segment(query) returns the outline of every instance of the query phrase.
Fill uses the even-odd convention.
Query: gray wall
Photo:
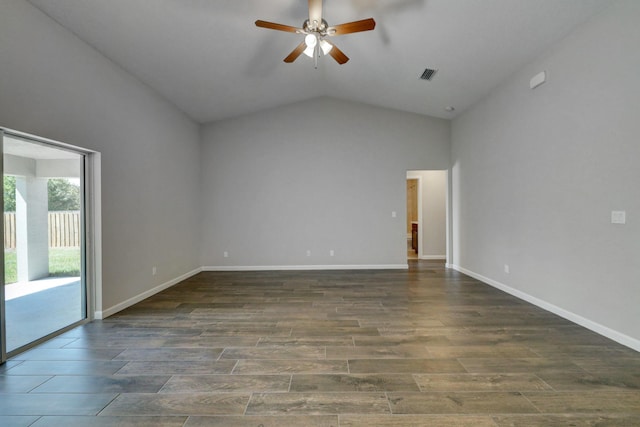
[[[566,39],[497,88],[484,100],[455,120],[452,125],[454,248],[453,264],[511,290],[630,345],[640,348],[640,193],[638,189],[640,181],[640,83],[637,76],[640,65],[640,1],[621,1],[574,32]],[[529,90],[529,79],[541,70],[548,70],[548,82],[534,90]],[[610,221],[611,210],[627,210],[627,225],[612,225]],[[510,274],[504,272],[504,264],[510,265]]]
[[[199,216],[198,160],[199,140],[198,127],[173,107],[128,74],[23,0],[1,0],[0,8],[0,126],[31,133],[102,152],[103,264],[103,309],[107,309],[199,267],[198,244]],[[157,266],[157,276],[151,276],[152,266]]]
[[[406,170],[411,169],[446,169],[449,164],[449,121],[356,104],[331,98],[320,98],[240,118],[217,122],[204,127],[202,153],[203,223],[202,265],[214,267],[235,266],[350,265],[406,265]],[[328,256],[330,249],[335,251],[335,257]],[[224,250],[229,252],[229,258],[222,257]]]

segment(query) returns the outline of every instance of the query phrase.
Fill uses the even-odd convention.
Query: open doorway
[[[447,204],[448,172],[444,170],[424,170],[420,171],[407,171],[407,259],[447,260]]]
[[[419,178],[407,178],[406,183],[406,192],[407,206],[406,210],[407,214],[406,219],[407,247],[407,259],[418,259],[419,247],[419,235],[418,237],[419,221],[418,198]]]

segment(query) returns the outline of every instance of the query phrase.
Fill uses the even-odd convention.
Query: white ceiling
[[[323,17],[332,25],[372,17],[378,22],[375,31],[340,36],[332,39],[351,60],[340,66],[330,57],[321,57],[318,69],[314,69],[312,60],[303,55],[293,64],[285,64],[282,59],[302,41],[301,35],[256,28],[253,23],[257,19],[299,26],[308,15],[306,0],[28,0],[34,5],[113,61],[161,94],[196,121],[202,123],[236,116],[280,105],[324,95],[443,118],[451,118],[471,105],[515,71],[535,58],[585,20],[604,9],[611,0],[325,0]],[[440,70],[430,83],[418,78],[426,67]],[[450,113],[443,109],[453,105],[457,111]]]

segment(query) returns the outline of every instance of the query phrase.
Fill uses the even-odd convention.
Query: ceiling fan
[[[287,63],[292,63],[303,53],[308,56],[314,58],[315,67],[317,68],[317,61],[320,53],[331,56],[340,64],[346,63],[349,59],[341,50],[327,39],[329,37],[365,31],[373,30],[376,24],[373,18],[366,19],[342,24],[334,26],[329,26],[327,22],[322,16],[322,0],[308,0],[309,12],[309,18],[305,20],[300,28],[261,20],[257,20],[254,24],[258,27],[300,34],[304,34],[305,38],[283,61]]]

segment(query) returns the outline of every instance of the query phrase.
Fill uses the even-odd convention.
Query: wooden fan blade
[[[303,53],[307,46],[305,42],[304,41],[298,45],[284,60],[284,62],[288,63],[292,63],[293,62]]]
[[[322,0],[308,0],[309,12],[309,21],[312,27],[313,27],[314,20],[319,25],[322,21]]]
[[[297,33],[302,29],[291,26],[260,20],[255,21],[255,25],[258,27],[288,32]]]
[[[349,59],[335,44],[331,43],[330,44],[332,45],[332,49],[329,51],[329,55],[333,57],[336,61],[337,62],[342,65],[349,61]]]
[[[363,20],[346,23],[334,26],[329,28],[328,31],[329,35],[341,35],[365,31],[373,30],[376,24],[374,18],[369,18]]]

